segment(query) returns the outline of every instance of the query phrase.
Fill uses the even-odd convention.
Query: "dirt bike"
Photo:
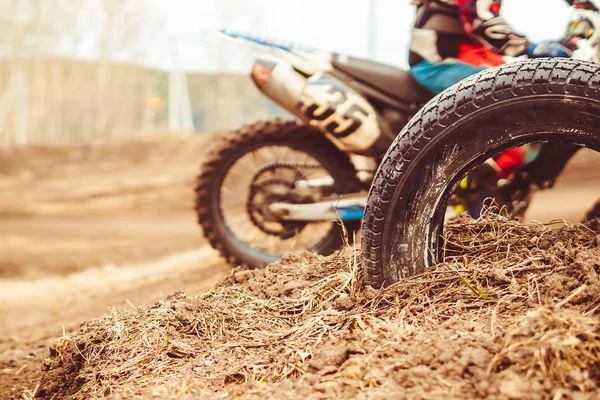
[[[554,149],[565,148],[572,150],[584,147],[600,151],[600,74],[598,9],[588,3],[586,7],[576,9],[578,17],[571,23],[569,33],[577,48],[573,59],[542,59],[522,61],[488,70],[463,81],[439,95],[425,106],[404,129],[387,152],[373,181],[365,212],[362,236],[362,253],[365,282],[374,287],[389,285],[429,268],[442,259],[444,214],[451,195],[463,178],[474,166],[506,149],[532,142],[545,142]],[[528,191],[533,182],[530,176],[522,171],[516,183]],[[550,161],[545,166],[552,167],[551,176],[564,165],[564,159],[556,159],[556,166]],[[600,202],[588,213],[587,218],[600,217]],[[539,168],[530,172],[542,176],[547,173]]]
[[[206,159],[197,180],[196,193],[196,208],[198,220],[209,243],[233,265],[256,267],[275,261],[288,250],[305,249],[327,255],[341,247],[343,243],[339,222],[343,224],[349,240],[360,227],[374,170],[399,132],[404,128],[402,135],[412,135],[405,128],[415,113],[435,96],[419,85],[408,71],[369,61],[321,50],[280,43],[223,30],[224,37],[275,55],[279,61],[257,60],[252,69],[251,78],[262,93],[296,117],[297,121],[265,121],[246,126],[222,138]],[[494,197],[499,204],[509,207],[514,214],[522,214],[527,207],[531,183],[540,181],[548,188],[560,173],[564,164],[580,147],[548,146],[540,150],[533,168],[516,175],[516,179],[503,179],[483,188],[470,185],[459,187],[445,213],[445,220],[453,218],[483,197]]]

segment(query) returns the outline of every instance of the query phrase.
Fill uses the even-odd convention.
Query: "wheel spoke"
[[[277,236],[266,232],[275,232],[285,228],[276,223],[263,221],[253,221],[246,208],[249,194],[249,186],[254,179],[257,193],[265,201],[285,201],[285,190],[292,190],[294,184],[293,180],[299,173],[307,179],[321,178],[330,174],[323,168],[302,167],[306,164],[318,164],[317,160],[308,154],[288,146],[263,146],[247,153],[233,164],[224,179],[220,195],[222,215],[228,228],[237,238],[256,250],[278,255],[284,250],[308,248],[312,247],[322,240],[329,230],[321,223],[308,224],[297,232],[291,239],[284,240]],[[273,165],[272,169],[266,169],[262,172],[266,165]],[[263,201],[258,198],[251,201]],[[296,168],[293,164],[300,164]]]

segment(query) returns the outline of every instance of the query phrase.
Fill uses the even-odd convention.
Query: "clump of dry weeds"
[[[557,387],[553,397],[573,389],[578,392],[592,392],[597,390],[600,382],[600,322],[597,316],[572,310],[563,310],[558,307],[545,307],[530,314],[506,335],[502,348],[495,356],[488,368],[489,372],[500,373],[507,370],[518,374],[522,377],[550,388]]]
[[[72,398],[158,396],[165,398],[196,398],[222,392],[234,397],[261,398],[299,396],[386,396],[424,398],[451,395],[456,398],[488,397],[505,398],[550,397],[572,392],[596,394],[600,379],[598,372],[598,342],[597,308],[600,303],[600,263],[599,232],[585,226],[553,228],[540,225],[523,225],[491,213],[477,221],[465,220],[449,226],[445,264],[380,291],[362,287],[357,249],[348,248],[328,258],[303,253],[292,254],[260,271],[234,270],[223,284],[199,295],[176,294],[154,306],[110,315],[83,324],[79,333],[61,338],[45,362],[46,374],[38,393],[42,397],[60,396]]]

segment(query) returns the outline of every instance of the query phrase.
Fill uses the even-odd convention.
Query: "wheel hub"
[[[261,169],[254,177],[252,181],[247,203],[247,209],[250,219],[255,226],[265,233],[278,237],[283,240],[292,238],[305,228],[307,222],[289,221],[283,220],[280,215],[275,215],[270,209],[270,205],[278,202],[301,203],[306,203],[308,199],[304,196],[299,195],[295,189],[295,183],[301,179],[305,179],[305,177],[299,169],[289,164],[282,165],[278,164],[273,164]],[[272,176],[266,177],[267,173]]]

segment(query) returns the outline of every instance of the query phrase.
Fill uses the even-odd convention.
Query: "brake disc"
[[[274,203],[281,202],[302,203],[302,199],[295,192],[296,181],[305,179],[305,176],[296,165],[287,162],[285,163],[275,163],[269,164],[259,170],[253,178],[247,202],[247,211],[253,224],[262,231],[267,234],[278,237],[283,240],[290,239],[299,233],[307,224],[307,222],[291,221],[286,221],[271,212],[269,206]],[[284,170],[291,171],[290,177],[284,174],[276,174],[278,170]],[[260,179],[269,173],[275,175],[265,179]]]

